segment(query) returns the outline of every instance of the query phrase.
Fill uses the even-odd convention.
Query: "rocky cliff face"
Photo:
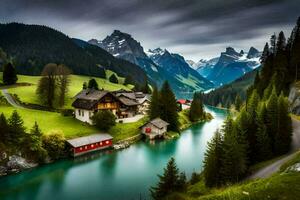
[[[290,103],[290,110],[293,114],[300,115],[300,84],[298,81],[298,83],[291,86],[289,95],[288,99]]]

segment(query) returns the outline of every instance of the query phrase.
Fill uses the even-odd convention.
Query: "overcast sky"
[[[191,59],[196,61],[202,58],[209,58],[217,56],[229,45],[239,50],[243,49],[247,51],[251,45],[261,50],[265,42],[269,40],[269,36],[273,33],[282,30],[289,34],[297,19],[300,14],[300,0],[46,0],[0,0],[0,18],[1,22],[20,22],[34,24],[41,24],[49,26],[59,30],[70,36],[86,40],[93,38],[102,40],[106,35],[111,34],[113,30],[117,29],[129,33],[140,42],[145,49],[160,47],[183,55],[187,59]]]

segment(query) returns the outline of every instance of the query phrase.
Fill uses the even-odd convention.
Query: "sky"
[[[283,30],[288,37],[300,14],[300,0],[0,0],[0,23],[17,22],[46,25],[61,31],[69,36],[86,40],[94,38],[100,41],[117,29],[130,34],[141,43],[145,50],[159,47],[167,49],[172,52],[181,54],[187,59],[196,61],[215,57],[228,46],[232,46],[238,51],[242,49],[246,52],[252,45],[260,50],[269,39],[270,35]]]

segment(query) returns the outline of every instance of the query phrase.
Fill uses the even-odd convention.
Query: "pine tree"
[[[278,129],[275,136],[275,153],[278,155],[283,154],[288,152],[290,148],[292,137],[292,123],[290,115],[289,117],[288,105],[288,101],[284,96],[282,92],[278,99]]]
[[[178,180],[177,180],[175,188],[176,188],[176,191],[185,191],[187,187],[187,181],[186,174],[183,172],[182,171],[179,175]]]
[[[235,100],[235,109],[238,111],[240,111],[242,105],[242,101],[240,96],[241,95],[237,94]]]
[[[274,87],[272,91],[272,93],[267,102],[267,124],[266,122],[267,128],[267,132],[269,137],[271,141],[272,147],[272,152],[274,152],[274,148],[275,136],[277,134],[278,126],[278,100],[276,92],[276,88]]]
[[[258,129],[257,130],[256,135],[257,141],[256,145],[257,155],[258,161],[261,161],[266,160],[272,157],[272,154],[271,141],[267,132],[267,126],[266,128],[267,118],[267,110],[266,106],[264,102],[262,102],[259,107],[257,116],[258,116],[256,121]]]
[[[277,38],[275,33],[271,36],[270,41],[270,49],[271,53],[276,54],[276,50],[278,50],[276,48]]]
[[[87,88],[88,87],[90,89],[100,90],[99,89],[99,88],[98,84],[94,78],[93,78],[89,80]]]
[[[168,163],[166,169],[165,167],[163,175],[158,175],[159,179],[159,180],[158,184],[154,187],[151,187],[150,190],[151,195],[153,199],[157,200],[161,199],[171,192],[176,190],[177,189],[176,184],[178,183],[179,177],[179,170],[176,165],[175,160],[174,158],[171,158]]]
[[[252,134],[251,129],[252,121],[250,120],[250,116],[247,111],[243,108],[237,117],[236,122],[236,128],[237,130],[239,143],[244,145],[245,148],[247,153],[247,157],[248,159],[252,156],[252,152],[254,152],[253,146],[250,146],[250,142],[249,138],[251,138],[253,133]]]
[[[9,133],[9,128],[6,118],[3,113],[1,113],[0,118],[0,143],[6,144],[8,143]]]
[[[166,81],[163,85],[161,89],[159,97],[161,106],[160,107],[160,115],[161,119],[162,119],[169,123],[168,129],[172,131],[178,131],[179,123],[178,121],[177,104],[175,96],[171,89],[171,88],[168,82]]]
[[[247,158],[246,147],[242,144],[239,143],[237,135],[237,129],[233,126],[231,132],[224,132],[223,151],[221,172],[224,183],[231,183],[239,181],[245,174],[247,170]]]
[[[21,143],[23,139],[24,134],[25,136],[25,130],[24,123],[22,119],[15,109],[12,114],[8,120],[9,130],[9,138],[8,136],[9,141],[13,144],[21,144]]]
[[[218,186],[222,184],[222,178],[220,172],[221,167],[222,169],[222,165],[223,147],[222,149],[223,144],[223,140],[220,132],[217,130],[212,140],[208,143],[206,152],[204,158],[204,171],[203,171],[205,183],[206,186],[211,187]]]
[[[124,86],[125,85],[131,84],[134,85],[134,81],[132,77],[132,75],[131,77],[130,75],[126,77],[124,82]]]
[[[151,97],[151,100],[149,109],[148,114],[150,119],[153,119],[160,116],[160,106],[159,93],[156,87],[154,87]]]
[[[150,94],[151,92],[151,90],[149,86],[148,79],[146,79],[141,89],[141,93],[142,92],[146,94]]]
[[[6,85],[11,85],[16,83],[18,79],[17,77],[16,70],[12,63],[11,64],[10,62],[5,65],[4,64],[3,75],[3,83]]]
[[[201,97],[196,93],[195,92],[191,106],[189,112],[189,117],[192,122],[194,122],[198,121],[198,120],[203,118],[204,114],[204,110],[202,100],[201,102]]]
[[[32,157],[36,157],[34,158],[41,161],[45,159],[47,153],[45,149],[42,146],[42,135],[43,135],[36,121],[29,133],[26,133],[26,138],[25,136],[22,142],[22,146],[24,149],[24,151],[28,153]]]

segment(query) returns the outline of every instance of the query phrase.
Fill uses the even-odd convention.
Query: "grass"
[[[277,161],[286,156],[287,155],[281,155],[283,156],[279,156],[270,160],[265,161],[261,162],[258,163],[251,166],[250,167],[249,172],[252,173],[257,171]]]
[[[203,200],[258,200],[270,199],[283,200],[298,200],[300,195],[300,172],[282,172],[288,167],[300,162],[300,152],[297,152],[293,158],[281,166],[280,172],[276,173],[272,176],[268,178],[264,179],[260,179],[244,182],[229,186],[225,187],[217,188],[209,188],[205,186],[203,178],[200,179],[200,181],[193,185],[189,185],[187,191],[183,193],[173,193],[165,199],[196,200],[194,199]],[[261,163],[261,165],[266,165],[267,162],[274,162],[274,159]]]
[[[22,109],[18,108],[17,111],[21,116],[24,121],[24,126],[29,130],[33,126],[35,121],[37,122],[41,129],[44,134],[48,134],[52,130],[61,130],[64,134],[66,138],[72,138],[86,135],[99,132],[96,128],[85,123],[79,121],[72,117],[65,117],[60,114],[61,113],[42,111],[38,110]],[[4,113],[4,115],[8,118],[15,109],[14,107],[7,105],[0,105],[0,113]]]
[[[117,123],[116,126],[112,127],[109,131],[109,135],[110,133],[113,137],[114,142],[115,142],[126,139],[133,136],[140,134],[140,130],[139,127],[146,123],[148,119],[146,118],[148,117],[145,117],[136,122],[130,123]]]
[[[186,110],[183,110],[178,113],[179,117],[179,125],[180,123],[179,129],[182,130],[183,130],[191,126],[192,124],[193,126],[193,122],[191,120],[190,122],[189,115],[189,109],[184,109]],[[213,118],[211,114],[210,113],[206,113],[206,119],[202,121],[208,121],[212,119]]]
[[[106,90],[113,91],[121,89],[130,90],[134,86],[128,85],[130,86],[125,86],[120,84],[116,84],[112,83],[105,79],[93,77],[75,75],[71,75],[70,78],[70,84],[68,93],[66,99],[66,103],[65,108],[71,108],[71,105],[73,101],[73,97],[80,91],[81,91],[83,83],[88,81],[91,78],[95,78],[99,86],[99,88],[103,88]],[[16,87],[12,87],[8,89],[9,92],[13,94],[17,94],[21,101],[27,103],[40,104],[40,102],[35,92],[36,90],[37,84],[39,80],[41,77],[40,76],[36,76],[18,75],[18,83],[27,83],[31,84],[28,86]],[[2,77],[2,73],[0,71],[0,77]],[[121,78],[119,77],[119,79],[123,79]]]

